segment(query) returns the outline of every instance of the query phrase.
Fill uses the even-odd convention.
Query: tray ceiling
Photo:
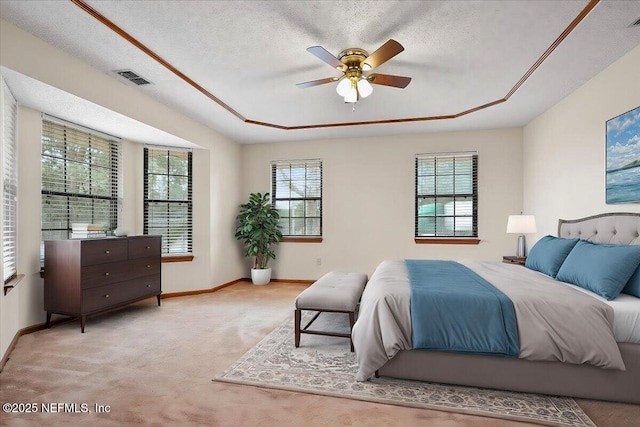
[[[640,2],[634,1],[459,1],[117,1],[1,1],[0,16],[128,85],[134,85],[113,72],[130,69],[152,83],[136,88],[240,143],[283,141],[522,126],[566,96],[640,43],[640,28],[629,26],[640,17]],[[347,48],[361,48],[371,52],[393,37],[405,47],[403,52],[378,68],[376,72],[412,77],[410,85],[405,90],[376,85],[372,95],[356,104],[355,111],[336,94],[334,83],[299,90],[296,83],[340,75],[333,69],[306,51],[307,47],[321,45],[334,55]],[[497,105],[474,111],[489,102]],[[107,26],[96,17],[111,21]]]

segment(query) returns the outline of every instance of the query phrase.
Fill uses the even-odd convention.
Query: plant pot
[[[271,278],[271,268],[263,269],[253,269],[252,267],[251,272],[252,283],[255,285],[265,285],[269,283]]]

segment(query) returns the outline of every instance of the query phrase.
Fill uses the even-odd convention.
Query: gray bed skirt
[[[640,344],[618,343],[626,367],[626,371],[597,368],[587,364],[579,365],[556,362],[544,362],[476,355],[414,350],[400,352],[379,370],[379,375],[391,377],[424,381],[513,391],[567,396],[581,398],[640,404]]]

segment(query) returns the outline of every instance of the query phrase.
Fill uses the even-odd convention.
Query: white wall
[[[320,158],[323,162],[323,243],[297,243],[283,242],[277,249],[277,260],[272,264],[274,277],[292,279],[315,279],[330,270],[357,271],[371,274],[379,262],[386,259],[418,258],[496,260],[515,252],[516,236],[505,234],[508,215],[520,213],[522,206],[522,135],[519,129],[440,133],[404,136],[247,145],[242,146],[243,187],[245,199],[252,192],[270,192],[270,161]],[[479,245],[415,244],[414,239],[415,153],[479,151]],[[317,258],[321,258],[321,266],[317,265]]]
[[[243,260],[233,235],[236,211],[241,199],[240,176],[241,149],[239,145],[218,133],[103,73],[7,22],[0,19],[0,65],[28,76],[196,144],[203,148],[194,150],[194,218],[194,261],[186,263],[165,263],[162,268],[163,293],[207,289],[227,283],[245,275]],[[4,354],[11,340],[20,329],[43,322],[46,317],[43,308],[43,283],[39,276],[40,206],[40,146],[41,124],[40,112],[21,106],[18,113],[19,215],[19,250],[18,273],[26,276],[19,286],[6,296],[0,294],[0,356]],[[142,145],[124,141],[123,159],[124,191],[125,199],[121,225],[133,233],[142,233]]]
[[[640,46],[635,48],[553,107],[524,127],[523,136],[523,153],[524,161],[523,180],[524,210],[536,216],[538,234],[530,239],[530,243],[547,234],[557,235],[557,219],[574,219],[605,212],[640,212],[640,204],[606,205],[605,200],[605,122],[640,105]]]

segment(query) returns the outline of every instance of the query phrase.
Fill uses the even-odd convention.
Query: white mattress
[[[618,297],[611,301],[608,301],[604,298],[592,292],[577,286],[563,282],[559,282],[589,295],[607,304],[613,308],[614,312],[614,335],[617,342],[634,343],[640,343],[640,298],[621,293]]]

